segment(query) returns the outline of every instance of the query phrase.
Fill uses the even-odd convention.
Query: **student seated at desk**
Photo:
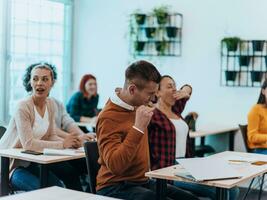
[[[150,148],[150,153],[151,169],[154,170],[174,165],[176,164],[175,158],[180,157],[190,157],[192,154],[190,150],[189,130],[188,126],[181,115],[187,101],[190,97],[193,89],[188,85],[184,85],[181,89],[177,91],[175,82],[171,76],[166,75],[161,77],[159,85],[159,89],[157,92],[157,100],[156,107],[148,128]],[[190,183],[176,181],[174,184],[178,187],[192,192],[197,195],[208,197],[215,200],[216,198],[216,189],[212,187]],[[239,191],[236,188],[230,191],[230,199],[236,199]]]
[[[247,132],[248,144],[249,148],[253,150],[253,152],[267,155],[267,80],[265,80],[262,86],[257,104],[252,107],[248,115],[248,123]]]
[[[96,130],[98,142],[100,168],[97,177],[97,194],[130,200],[139,200],[156,199],[155,186],[155,181],[148,179],[144,174],[149,171],[149,151],[147,129],[150,120],[153,114],[153,109],[147,106],[155,94],[158,88],[158,84],[160,80],[160,74],[153,64],[145,61],[138,61],[133,63],[126,69],[124,87],[108,100],[98,119]],[[167,185],[167,199],[173,199],[194,200],[198,198],[188,192],[171,185]]]
[[[26,150],[41,151],[45,148],[53,148],[57,149],[70,148],[76,148],[80,145],[78,137],[70,134],[70,135],[64,139],[57,136],[56,132],[55,117],[54,115],[55,111],[53,101],[48,96],[53,85],[57,75],[55,69],[55,67],[47,63],[38,63],[29,66],[26,70],[23,82],[27,92],[30,92],[30,96],[20,101],[14,114],[9,124],[6,132],[0,141],[0,149],[15,148],[22,148]],[[16,190],[28,191],[40,188],[39,171],[39,165],[35,163],[19,160],[14,160],[11,165],[11,175],[10,180],[12,187]],[[62,183],[58,180],[62,180],[67,188],[78,190],[82,190],[79,178],[79,176],[71,165],[65,162],[48,165],[49,171],[48,184],[62,186]]]
[[[80,82],[79,91],[74,94],[73,95],[70,99],[67,105],[67,111],[73,119],[77,122],[83,122],[90,123],[95,122],[98,111],[97,107],[99,99],[99,95],[97,93],[97,84],[96,79],[93,75],[89,74],[85,74],[82,78]],[[83,132],[87,132],[89,131],[85,128],[87,127],[82,127]]]

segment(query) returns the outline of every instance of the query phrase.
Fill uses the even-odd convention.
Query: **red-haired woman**
[[[97,84],[96,79],[93,75],[89,74],[85,74],[82,78],[80,82],[79,91],[74,94],[73,95],[69,101],[67,105],[67,110],[71,117],[77,122],[92,122],[92,120],[95,120],[95,116],[97,115],[97,108],[99,97],[97,93]]]

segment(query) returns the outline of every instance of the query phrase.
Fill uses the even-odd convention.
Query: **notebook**
[[[205,157],[203,158],[197,158],[181,159],[177,159],[177,161],[181,166],[185,168],[186,173],[184,172],[180,173],[180,172],[175,173],[175,175],[179,176],[196,181],[218,180],[225,179],[241,178],[243,176],[238,171],[225,160],[223,159],[209,157]]]
[[[84,153],[84,148],[82,147],[78,149],[56,149],[44,148],[43,153],[45,155],[50,155],[61,156],[59,155],[66,156],[70,156],[77,155],[77,153]]]

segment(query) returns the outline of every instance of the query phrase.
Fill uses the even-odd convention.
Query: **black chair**
[[[252,152],[252,149],[249,148],[248,144],[247,140],[248,142],[247,135],[247,125],[243,125],[239,124],[239,127],[241,132],[245,147],[247,152],[250,153]],[[260,190],[259,193],[258,198],[259,200],[261,199],[262,189],[264,182],[265,173],[264,175],[263,173],[261,180]],[[243,200],[245,200],[248,194],[251,189],[251,187],[255,179],[256,178],[253,178],[250,183],[246,193],[245,194],[243,198]]]
[[[205,145],[205,137],[201,137],[200,145],[197,145],[193,147],[193,152],[194,156],[201,157],[205,157],[203,156],[207,153],[215,153],[215,151],[213,147],[209,145]],[[195,124],[196,124],[196,120],[198,116],[197,113],[193,112],[190,112],[185,118],[185,120],[188,125],[190,130],[192,131],[196,131]],[[193,141],[192,144],[195,145],[195,139],[190,139]]]
[[[0,126],[0,140],[1,138],[4,134],[6,130],[7,129],[3,126]]]
[[[96,177],[98,173],[100,166],[97,161],[98,161],[99,155],[97,143],[96,141],[88,141],[84,143],[84,147],[86,156],[86,161],[88,173],[89,178],[89,182],[90,192],[94,194],[96,194]]]

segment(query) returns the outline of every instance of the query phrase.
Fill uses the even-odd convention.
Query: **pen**
[[[238,162],[249,163],[249,161],[241,160],[227,160],[230,162]]]

